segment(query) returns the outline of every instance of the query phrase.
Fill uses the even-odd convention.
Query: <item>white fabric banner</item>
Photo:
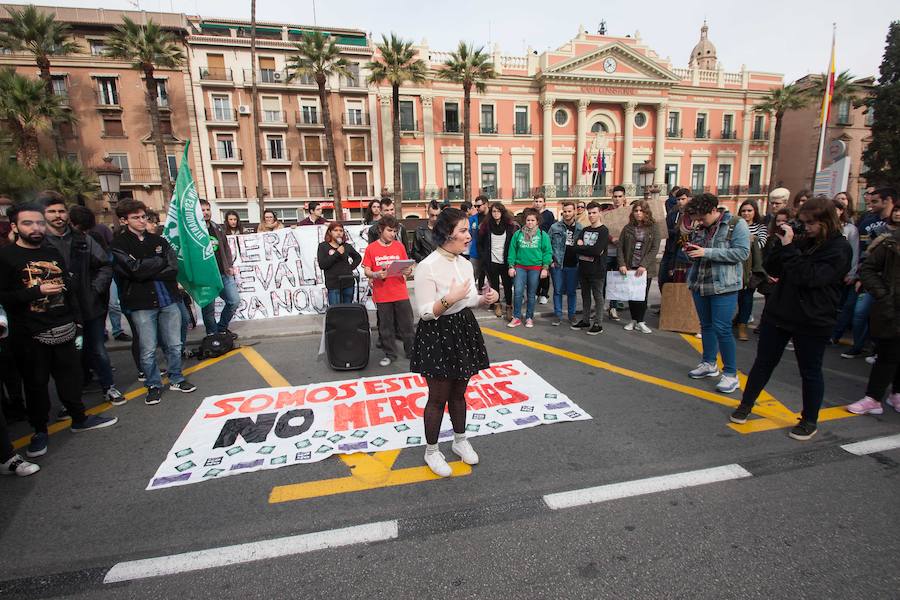
[[[647,291],[647,277],[646,272],[640,277],[636,276],[636,271],[628,271],[626,275],[622,275],[619,271],[608,271],[606,279],[606,292],[605,296],[606,300],[627,301],[642,301],[646,299]]]
[[[184,485],[259,470],[320,461],[335,454],[389,450],[425,445],[423,417],[428,391],[424,379],[418,374],[404,373],[294,387],[258,389],[204,398],[148,485],[147,490]],[[587,413],[519,360],[491,364],[471,379],[466,394],[468,408],[466,432],[471,437],[522,429],[544,424],[592,419]],[[445,441],[452,438],[453,433],[449,417],[445,412],[439,440]]]

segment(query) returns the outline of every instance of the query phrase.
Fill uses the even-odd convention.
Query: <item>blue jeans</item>
[[[183,301],[177,302],[181,316],[180,338],[183,349],[185,347],[188,329],[191,318],[189,311],[185,302]]]
[[[215,302],[213,301],[201,309],[202,318],[207,335],[226,331],[240,303],[240,297],[236,279],[232,276],[226,275],[222,275],[223,289],[218,296],[224,300],[225,304],[219,318],[218,324],[215,320]]]
[[[721,353],[723,365],[723,374],[733,377],[737,375],[736,360],[736,344],[732,331],[732,321],[737,305],[737,292],[706,296],[702,296],[694,290],[693,295],[695,305],[701,325],[703,353],[703,362],[715,365],[717,354]]]
[[[852,322],[853,336],[853,344],[851,352],[856,353],[862,352],[866,342],[869,337],[869,317],[874,299],[870,294],[864,292],[859,295],[854,310]]]
[[[841,305],[841,310],[838,317],[836,325],[831,337],[837,343],[842,337],[851,324],[857,300],[859,295],[855,290],[855,283],[845,286],[843,298]]]
[[[161,376],[156,361],[156,352],[157,344],[161,345],[166,356],[170,382],[177,383],[185,379],[182,374],[181,359],[182,345],[180,339],[182,316],[177,302],[161,308],[132,311],[131,316],[137,328],[139,338],[141,369],[146,376],[146,387],[161,387]]]
[[[536,295],[540,279],[541,270],[531,270],[516,267],[514,281],[514,316],[522,320],[522,307],[525,295],[527,292],[527,307],[524,319],[531,319],[534,315],[534,308],[536,300]]]
[[[115,280],[113,279],[110,286],[108,315],[113,337],[123,333],[122,322],[122,315],[117,286]]]
[[[738,306],[737,323],[745,325],[749,323],[749,320],[752,314],[755,289],[747,288],[738,292]]]
[[[553,289],[554,313],[558,318],[562,318],[562,298],[564,292],[567,298],[567,313],[569,319],[574,319],[576,311],[576,292],[578,285],[578,266],[573,267],[552,267],[550,271],[550,275],[552,279]]]
[[[354,290],[353,286],[340,289],[331,289],[327,290],[328,294],[328,305],[332,306],[340,304],[348,304],[353,302]]]
[[[114,385],[110,360],[104,343],[105,315],[96,318],[87,320],[83,323],[83,358],[95,373],[102,389],[105,390]]]

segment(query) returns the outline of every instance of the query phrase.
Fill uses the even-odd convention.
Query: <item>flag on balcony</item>
[[[606,166],[605,152],[601,150],[600,156],[598,160],[598,169],[601,174],[606,172]]]
[[[216,298],[224,287],[216,259],[214,246],[217,242],[209,233],[203,218],[198,196],[188,163],[189,141],[185,146],[184,153],[177,174],[175,189],[168,210],[163,235],[170,243],[178,256],[178,282],[202,308]]]
[[[583,175],[587,173],[591,170],[590,165],[589,157],[588,155],[587,148],[585,148],[583,154],[582,168],[581,170]]]
[[[820,171],[821,169],[827,125],[829,119],[835,84],[835,47],[836,25],[834,23],[830,61],[828,71],[825,75],[826,79],[824,87],[824,92],[821,110],[820,137],[817,157],[816,172]]]

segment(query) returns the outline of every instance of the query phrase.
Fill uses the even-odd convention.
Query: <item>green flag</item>
[[[186,146],[177,175],[175,188],[166,219],[163,235],[172,245],[178,256],[178,281],[200,307],[206,306],[216,298],[223,288],[222,278],[218,266],[213,245],[202,215],[199,199],[188,163],[189,142]]]

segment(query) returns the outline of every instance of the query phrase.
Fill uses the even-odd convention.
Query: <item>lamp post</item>
[[[659,190],[658,186],[653,185],[656,169],[654,165],[647,159],[639,169],[639,182],[643,190],[643,196],[645,200],[650,198],[651,194],[658,195],[660,190]]]
[[[94,169],[98,177],[102,194],[107,196],[109,207],[114,211],[117,203],[121,180],[122,173],[122,169],[113,163],[108,155],[105,155],[103,164]]]

